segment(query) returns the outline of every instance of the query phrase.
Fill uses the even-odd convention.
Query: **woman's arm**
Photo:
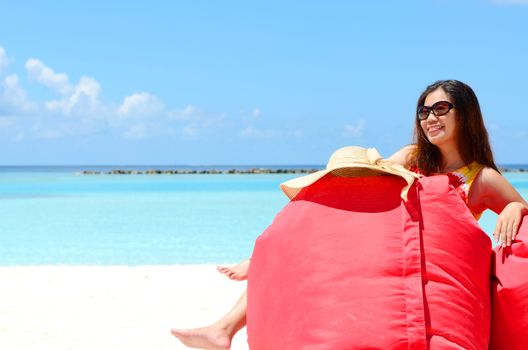
[[[389,157],[388,160],[392,161],[405,167],[408,167],[412,153],[414,150],[416,146],[414,145],[407,145]]]
[[[479,180],[482,191],[482,200],[483,206],[493,211],[499,215],[494,231],[493,235],[496,241],[502,243],[502,246],[509,246],[517,234],[523,216],[528,214],[528,204],[509,182],[500,174],[495,170],[490,168],[483,169]]]

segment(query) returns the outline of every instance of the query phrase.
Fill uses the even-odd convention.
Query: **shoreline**
[[[170,334],[170,328],[190,328],[208,325],[230,310],[246,287],[246,282],[233,282],[216,271],[216,265],[202,265],[145,265],[137,266],[115,265],[110,266],[66,265],[0,266],[0,280],[4,281],[0,294],[0,338],[5,348],[23,350],[38,350],[45,348],[82,350],[87,349],[151,349],[155,350],[188,349]],[[232,350],[244,350],[248,348],[244,328],[233,340]]]

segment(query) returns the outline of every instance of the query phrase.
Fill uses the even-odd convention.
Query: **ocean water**
[[[158,264],[233,263],[250,256],[255,238],[270,224],[277,213],[288,201],[279,188],[280,183],[298,175],[293,174],[235,175],[78,175],[79,167],[0,167],[0,265],[135,265]],[[528,173],[509,173],[505,176],[528,199]],[[480,222],[486,232],[492,233],[496,214],[486,212]],[[109,170],[101,167],[93,170]]]

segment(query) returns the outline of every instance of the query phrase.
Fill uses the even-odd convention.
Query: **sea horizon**
[[[22,169],[26,170],[47,168],[54,169],[84,169],[88,170],[99,169],[135,169],[139,170],[152,169],[158,169],[162,170],[177,169],[216,169],[220,170],[227,169],[244,169],[261,168],[276,169],[285,168],[300,169],[323,168],[326,166],[322,164],[196,164],[198,165],[184,164],[167,165],[161,164],[94,164],[64,165],[56,164],[54,165],[0,165],[0,171],[12,169]]]

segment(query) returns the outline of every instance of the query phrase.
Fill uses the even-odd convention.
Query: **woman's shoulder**
[[[482,195],[487,196],[492,196],[496,195],[500,192],[510,188],[511,186],[507,180],[495,169],[491,167],[486,166],[482,166],[482,168],[475,178],[475,182],[478,186]]]
[[[486,166],[482,165],[478,165],[481,167],[480,174],[480,180],[488,183],[490,182],[492,183],[497,181],[501,181],[504,179],[502,175],[496,170],[493,168]]]
[[[399,164],[405,167],[407,167],[410,165],[413,154],[416,149],[416,145],[413,144],[405,146],[390,156],[388,159],[389,160]]]
[[[496,213],[500,213],[507,204],[514,201],[524,203],[526,202],[508,180],[496,170],[490,167],[484,167],[479,177],[477,177],[479,199],[481,199],[484,204],[485,208],[488,208],[492,210]]]

